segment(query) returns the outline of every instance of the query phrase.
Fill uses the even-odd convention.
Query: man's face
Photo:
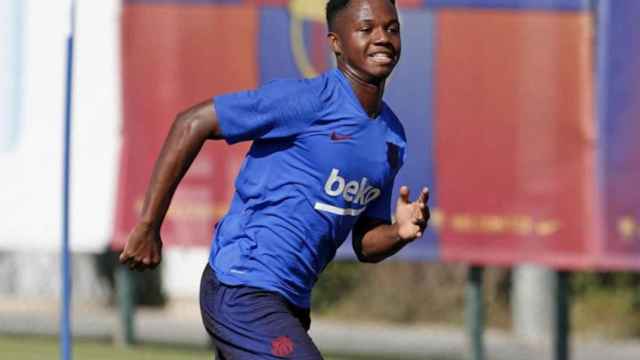
[[[334,25],[334,32],[328,35],[333,49],[337,53],[339,66],[345,66],[354,71],[358,77],[365,81],[374,83],[382,81],[388,77],[399,60],[401,49],[400,27],[396,9],[389,0],[352,0],[336,17]]]

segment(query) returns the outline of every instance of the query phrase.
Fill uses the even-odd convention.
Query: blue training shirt
[[[377,119],[370,118],[361,106],[348,81],[339,70],[334,69],[312,79],[272,81],[255,90],[216,96],[214,102],[223,136],[228,143],[253,140],[235,183],[235,192],[229,211],[218,224],[214,233],[209,261],[219,280],[228,285],[246,285],[277,292],[299,307],[309,308],[311,290],[320,273],[331,260],[360,215],[388,220],[391,216],[391,197],[394,179],[405,158],[406,139],[401,123],[385,103]]]

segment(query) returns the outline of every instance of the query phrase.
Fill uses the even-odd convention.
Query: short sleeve
[[[319,108],[317,87],[313,80],[278,80],[270,82],[259,88],[254,90],[232,93],[214,97],[214,103],[223,138],[229,143],[234,143],[242,141],[288,137],[297,135],[305,129],[315,120]]]

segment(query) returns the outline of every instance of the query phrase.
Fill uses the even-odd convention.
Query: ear
[[[329,32],[327,36],[327,39],[332,50],[335,55],[338,56],[342,54],[341,46],[339,38],[337,34],[333,32]]]

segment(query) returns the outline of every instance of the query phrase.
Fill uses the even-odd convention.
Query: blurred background
[[[397,0],[402,25],[403,55],[385,91],[385,99],[402,121],[408,134],[409,157],[396,182],[416,190],[425,185],[431,189],[432,220],[425,236],[382,264],[357,264],[348,240],[318,282],[314,292],[312,337],[331,360],[368,359],[640,359],[640,146],[640,40],[637,25],[640,14],[640,0]],[[312,77],[335,65],[327,46],[323,0],[76,0],[75,17],[69,205],[73,354],[78,359],[203,359],[213,357],[199,317],[197,294],[214,224],[225,213],[233,191],[233,182],[249,144],[229,145],[213,141],[206,145],[180,186],[163,227],[164,255],[162,266],[154,272],[132,273],[117,265],[117,257],[136,218],[156,155],[176,113],[213,95],[255,87],[274,78]],[[71,2],[67,0],[0,0],[0,357],[4,359],[49,359],[58,357],[63,285],[63,182],[66,66]]]

